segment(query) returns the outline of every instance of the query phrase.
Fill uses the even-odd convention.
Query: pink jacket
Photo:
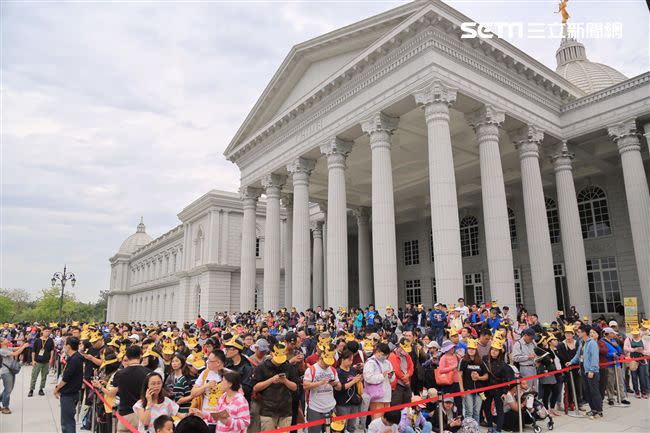
[[[216,430],[217,432],[228,433],[246,433],[247,429],[250,424],[250,412],[248,403],[243,394],[237,393],[230,402],[226,402],[226,395],[225,393],[220,396],[217,408],[217,413],[225,409],[229,415],[228,421],[224,423],[220,421],[217,423]]]
[[[632,352],[631,341],[631,337],[627,337],[624,342],[624,346],[623,347],[625,355],[629,357]],[[643,343],[643,355],[645,356],[650,355],[650,349],[649,345],[644,341],[646,340],[640,339]]]
[[[458,383],[459,381],[458,367],[459,363],[459,359],[454,353],[453,357],[446,354],[440,357],[440,362],[438,368],[442,374],[448,373],[449,372],[453,372],[453,379],[454,383]]]

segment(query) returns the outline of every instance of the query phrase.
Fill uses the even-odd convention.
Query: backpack
[[[459,428],[458,433],[480,433],[479,424],[472,418],[465,418],[462,422],[460,429]]]
[[[21,365],[19,361],[18,361],[14,358],[10,356],[6,356],[8,357],[2,357],[2,365],[4,365],[13,375],[17,375],[20,371],[21,369]]]
[[[309,365],[309,370],[311,374],[312,380],[316,379],[315,378],[315,366],[313,365]],[[305,390],[305,400],[307,406],[309,402],[309,398],[310,390]],[[335,367],[331,366],[329,367],[335,376],[336,377],[337,377],[337,373]]]

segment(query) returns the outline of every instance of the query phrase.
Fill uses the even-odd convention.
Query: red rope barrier
[[[121,415],[119,413],[116,409],[113,413],[118,420],[128,429],[133,433],[140,433],[136,427],[131,424]],[[84,384],[90,388],[99,398],[105,405],[114,409],[112,405],[108,403],[100,392],[94,388],[92,384],[85,379],[83,379]]]
[[[517,384],[518,382],[536,379],[542,377],[559,374],[580,368],[580,365],[572,365],[561,369],[535,375],[520,377],[519,379],[466,391],[444,394],[445,397],[457,397],[491,390]],[[395,410],[400,410],[407,407],[433,402],[439,400],[438,396],[420,400],[416,402],[410,402],[394,406],[367,411],[355,413],[332,417],[331,421],[343,421],[349,419],[361,417],[365,417],[370,415],[383,413]],[[322,419],[304,423],[261,432],[262,433],[282,433],[301,429],[317,425],[321,425],[325,423],[325,419]],[[614,361],[599,363],[599,366],[604,366],[635,361],[648,360],[650,356],[644,356],[637,358],[620,358]]]

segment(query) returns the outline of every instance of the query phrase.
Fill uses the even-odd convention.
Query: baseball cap
[[[443,403],[451,402],[452,403],[454,402],[454,398],[452,397],[446,397],[443,399]]]
[[[534,336],[535,336],[535,330],[532,328],[526,328],[522,333],[523,335]]]
[[[137,341],[140,341],[140,336],[137,334],[133,334],[129,336],[128,339],[133,339]]]
[[[427,344],[427,348],[433,348],[440,349],[440,346],[437,341],[433,340]]]
[[[616,326],[618,326],[618,323],[614,320],[613,320],[608,323],[609,327]]]
[[[606,333],[612,333],[617,334],[617,332],[613,329],[611,327],[607,327],[603,329],[603,332]]]
[[[290,331],[285,334],[285,336],[284,341],[289,342],[296,342],[298,337],[298,336],[295,332],[291,331]]]
[[[267,340],[265,339],[258,339],[253,346],[253,350],[268,353],[270,352],[270,346]]]

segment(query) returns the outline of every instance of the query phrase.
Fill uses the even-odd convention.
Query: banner
[[[626,333],[633,327],[639,327],[638,316],[637,297],[625,297],[624,300],[625,322]]]

